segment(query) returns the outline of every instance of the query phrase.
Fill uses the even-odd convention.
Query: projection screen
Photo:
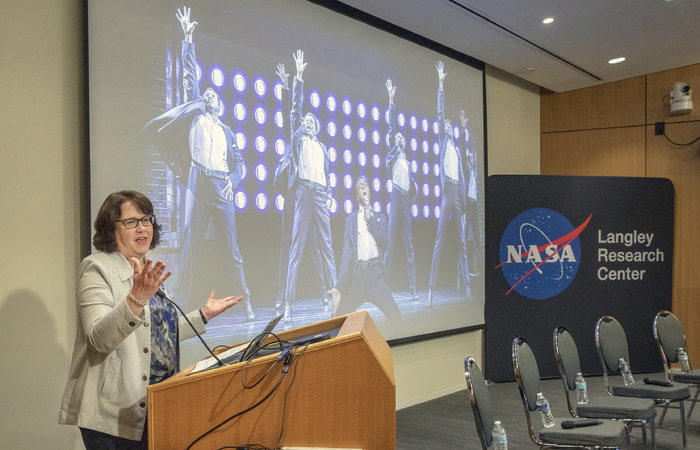
[[[92,221],[109,193],[130,188],[144,193],[152,200],[161,229],[161,243],[148,256],[163,260],[174,274],[165,284],[172,298],[187,311],[202,307],[212,289],[217,297],[242,294],[250,303],[241,302],[208,324],[208,340],[229,344],[250,339],[278,314],[288,312],[281,325],[287,329],[331,318],[335,286],[340,294],[339,313],[366,308],[389,342],[483,325],[485,108],[483,62],[436,45],[371,17],[342,15],[332,9],[348,9],[337,2],[293,0],[193,0],[189,2],[88,0],[90,212]],[[362,175],[369,184],[358,199],[355,186]]]

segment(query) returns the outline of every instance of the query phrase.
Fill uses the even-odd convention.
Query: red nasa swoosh
[[[546,247],[553,244],[559,247],[555,253],[547,256],[544,260],[528,272],[516,283],[512,287],[506,294],[507,295],[521,282],[525,279],[553,256],[561,251],[564,247],[577,238],[579,234],[583,231],[589,222],[592,216],[592,213],[582,224],[571,232],[550,243],[539,247],[538,250],[540,253],[546,249]],[[513,259],[503,262],[495,267],[498,268],[512,260]],[[520,255],[523,256],[527,256],[530,252],[525,252]]]

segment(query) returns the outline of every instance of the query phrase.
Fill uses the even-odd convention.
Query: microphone
[[[644,378],[643,380],[645,384],[658,385],[658,386],[671,387],[673,386],[673,384],[669,382],[659,380],[655,380],[650,378]]]
[[[208,351],[218,363],[220,367],[226,364],[217,357],[206,343],[189,319],[182,309],[173,301],[169,298],[162,288],[159,288],[156,295],[167,301],[175,307],[182,315],[205,347]]]
[[[577,421],[572,420],[562,421],[561,425],[563,429],[571,429],[585,427],[598,425],[603,423],[602,420],[594,419],[584,419],[582,420],[575,420]]]

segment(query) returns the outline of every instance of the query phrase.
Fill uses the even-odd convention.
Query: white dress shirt
[[[393,173],[392,180],[394,185],[399,187],[404,191],[408,191],[409,187],[409,168],[408,163],[405,156],[405,153],[401,152],[393,168]]]
[[[446,176],[455,181],[459,181],[459,162],[457,152],[452,141],[448,140],[445,150],[446,151],[444,161],[444,172]]]
[[[364,261],[379,257],[379,251],[375,240],[369,231],[368,224],[364,216],[364,208],[360,207],[358,215],[358,236],[357,240],[358,246],[358,261]],[[370,216],[371,221],[372,216]]]
[[[226,172],[228,172],[227,157],[227,142],[222,123],[216,117],[212,117],[208,112],[197,116],[193,121],[189,135],[192,160],[198,163],[208,169]]]
[[[299,178],[317,183],[326,187],[326,180],[324,166],[324,155],[322,147],[318,141],[307,136],[303,136],[300,142],[302,147],[299,153]]]

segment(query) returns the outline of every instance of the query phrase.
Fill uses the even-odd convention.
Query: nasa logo
[[[575,229],[565,217],[556,211],[545,208],[535,208],[523,212],[513,219],[506,229],[502,237],[499,252],[501,271],[511,287],[507,294],[514,290],[529,299],[547,299],[555,296],[564,291],[573,280],[579,268],[581,252],[578,236],[590,221],[591,216],[581,225]]]

